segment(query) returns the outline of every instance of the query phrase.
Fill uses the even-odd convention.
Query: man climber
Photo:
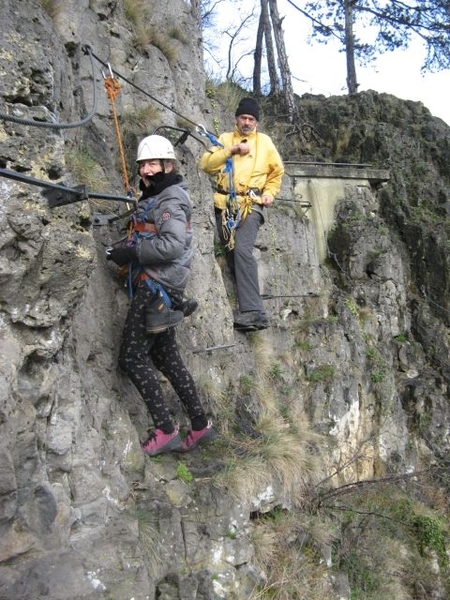
[[[234,320],[234,328],[245,331],[263,330],[269,326],[269,319],[263,308],[259,287],[258,266],[253,251],[259,229],[264,222],[264,210],[271,206],[280,188],[284,169],[280,156],[270,137],[257,131],[259,116],[259,105],[255,99],[247,97],[241,100],[235,113],[235,127],[233,132],[225,132],[220,135],[215,145],[202,155],[199,167],[217,180],[214,198],[216,221],[219,237],[226,250],[228,264],[235,279],[239,311]]]

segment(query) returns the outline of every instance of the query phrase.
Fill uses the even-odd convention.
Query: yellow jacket
[[[202,170],[216,178],[216,191],[214,195],[214,205],[220,209],[226,208],[227,194],[229,190],[229,178],[228,173],[223,173],[226,161],[231,155],[231,147],[244,141],[252,147],[247,155],[233,155],[234,183],[235,191],[242,209],[249,199],[248,193],[249,189],[258,190],[257,196],[267,195],[274,199],[280,189],[284,169],[282,161],[276,148],[269,136],[256,131],[244,136],[236,129],[232,132],[225,132],[219,136],[218,141],[224,147],[214,146],[201,157],[199,165]],[[257,199],[253,198],[253,202],[260,203]],[[218,193],[217,190],[221,190],[226,193]]]

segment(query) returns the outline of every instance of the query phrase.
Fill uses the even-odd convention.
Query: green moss
[[[311,370],[307,375],[307,380],[312,382],[316,382],[330,380],[335,376],[335,367],[329,364],[325,364]]]
[[[240,376],[239,381],[239,388],[241,393],[246,395],[251,393],[256,387],[256,385],[254,379],[248,375],[245,374]]]
[[[194,478],[192,474],[184,463],[178,463],[176,472],[179,479],[188,484],[192,482]]]
[[[283,375],[283,371],[281,365],[278,363],[274,363],[271,367],[269,375],[272,380],[276,380],[281,379]]]

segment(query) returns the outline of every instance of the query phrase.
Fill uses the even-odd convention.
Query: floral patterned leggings
[[[181,357],[176,340],[175,328],[171,327],[160,333],[152,335],[146,334],[145,319],[146,309],[154,299],[153,293],[145,284],[138,287],[131,303],[125,323],[119,357],[119,365],[128,375],[140,393],[150,412],[155,428],[161,429],[166,433],[171,433],[174,429],[172,417],[165,400],[156,370],[160,371],[169,381],[184,406],[191,421],[195,420],[198,429],[200,425],[206,426],[207,419],[194,382]]]

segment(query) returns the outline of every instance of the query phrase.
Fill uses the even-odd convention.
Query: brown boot
[[[183,312],[178,310],[172,310],[164,303],[163,299],[159,299],[151,305],[146,311],[146,334],[152,334],[159,333],[170,327],[178,325],[184,318]]]

